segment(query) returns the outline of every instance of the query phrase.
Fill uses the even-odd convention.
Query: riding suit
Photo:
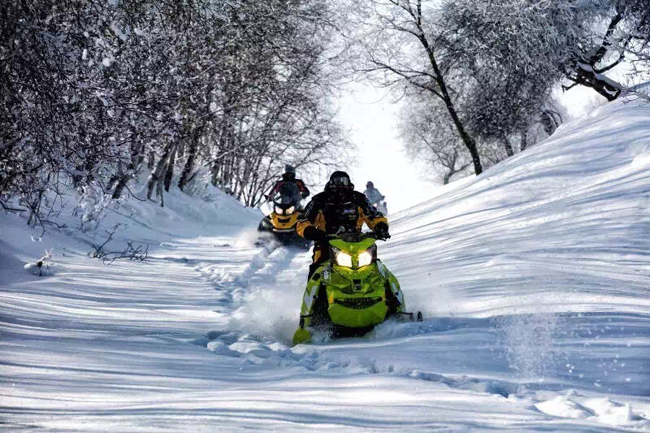
[[[327,239],[327,234],[336,234],[341,229],[345,232],[360,232],[364,223],[371,229],[379,233],[388,233],[388,223],[386,218],[373,206],[363,194],[353,190],[339,192],[329,182],[324,192],[317,194],[305,208],[298,221],[296,228],[297,233],[306,239],[314,241],[313,262],[310,267],[309,276],[324,262],[330,259],[329,246]]]
[[[288,183],[292,183],[296,185],[300,191],[301,197],[304,198],[308,197],[310,194],[309,190],[301,179],[295,179],[295,173],[284,173],[282,176],[282,180],[278,180],[267,196],[271,198],[279,192],[283,184]]]
[[[364,194],[372,204],[374,204],[378,203],[383,200],[384,200],[385,197],[378,191],[378,189],[371,187],[372,188],[367,188],[364,192]]]
[[[389,239],[387,219],[369,202],[366,196],[354,190],[354,186],[345,172],[335,172],[326,186],[325,191],[314,196],[302,213],[296,227],[297,233],[306,239],[314,241],[313,262],[309,270],[309,277],[303,300],[299,327],[294,334],[292,342],[298,344],[311,341],[311,326],[320,326],[327,322],[329,304],[326,292],[326,286],[321,283],[326,271],[321,275],[318,271],[322,264],[330,259],[330,248],[328,235],[339,235],[343,233],[360,233],[364,223],[377,234],[378,239]],[[386,293],[384,301],[388,307],[387,315],[402,312],[404,304],[397,279],[378,261],[379,272],[386,278]]]

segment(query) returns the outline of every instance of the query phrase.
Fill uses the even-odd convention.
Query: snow
[[[391,217],[392,240],[378,246],[381,259],[401,281],[409,311],[423,310],[423,323],[385,323],[364,338],[331,341],[319,334],[315,344],[291,347],[310,254],[276,245],[256,246],[254,230],[261,212],[240,207],[233,199],[217,192],[208,203],[175,191],[165,198],[166,208],[135,200],[106,208],[98,230],[80,233],[78,217],[61,230],[49,230],[39,242],[40,230],[30,230],[21,216],[0,214],[0,351],[3,427],[94,431],[287,429],[452,430],[646,431],[650,430],[650,235],[650,106],[628,99],[601,106],[586,117],[563,125],[550,139],[483,173],[436,190],[434,198]],[[112,248],[118,251],[128,240],[149,245],[149,256],[144,262],[121,259],[107,265],[87,254],[106,237],[104,230],[120,223]],[[52,248],[56,273],[40,278],[21,269]]]
[[[564,396],[558,396],[551,400],[538,403],[534,406],[542,412],[552,416],[568,418],[584,419],[593,415],[593,413],[582,405],[571,400]]]
[[[641,418],[633,414],[630,405],[625,405],[614,402],[607,398],[588,399],[581,404],[573,400],[577,394],[570,390],[565,396],[558,396],[550,400],[535,404],[535,407],[542,412],[553,416],[566,418],[585,419],[591,418],[596,420],[601,423],[617,426],[633,424]]]

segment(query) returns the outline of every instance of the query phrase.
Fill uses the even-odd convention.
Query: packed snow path
[[[423,427],[490,428],[512,426],[523,429],[597,426],[601,417],[643,426],[641,415],[625,407],[616,393],[606,392],[607,397],[567,390],[574,386],[568,376],[550,384],[513,380],[498,332],[521,321],[501,326],[489,319],[435,318],[419,324],[385,325],[366,338],[289,349],[284,343],[295,325],[295,317],[287,317],[299,298],[307,256],[284,248],[258,250],[237,248],[229,238],[203,238],[165,243],[145,263],[119,262],[99,267],[82,256],[70,255],[60,264],[66,269],[46,280],[39,280],[31,291],[3,295],[3,381],[2,410],[8,426],[100,430],[196,427],[331,427],[406,428]],[[646,342],[650,332],[648,322],[614,314],[562,319],[526,317],[536,326],[561,328],[567,335],[553,343],[562,345],[564,355],[574,354],[573,367],[588,374],[585,381],[610,383],[600,372],[603,363],[619,362],[638,386],[649,377],[640,357],[626,356],[624,337],[635,333]],[[592,421],[566,423],[564,416],[548,416],[542,412],[565,412],[576,404],[580,407],[578,418]],[[537,343],[521,341],[533,363],[548,347],[536,351]],[[602,347],[595,351],[584,348],[590,333]],[[614,375],[616,364],[604,367]]]
[[[21,219],[2,215],[0,257],[4,260],[0,309],[1,422],[4,427],[96,430],[337,429],[441,429],[462,431],[488,429],[606,431],[646,431],[650,429],[650,149],[649,107],[612,103],[587,120],[563,127],[552,139],[486,172],[484,176],[451,185],[441,195],[392,219],[392,240],[379,246],[380,256],[402,282],[409,310],[423,310],[426,320],[421,323],[386,323],[364,338],[322,342],[290,348],[289,341],[295,328],[310,255],[277,246],[255,247],[245,233],[255,221],[229,227],[206,225],[203,237],[175,230],[186,222],[168,221],[170,231],[142,232],[141,238],[157,239],[146,262],[117,261],[108,266],[86,256],[88,247],[56,234],[48,241],[61,246],[54,276],[17,280],[4,264],[35,253],[12,250],[15,239],[30,238]]]

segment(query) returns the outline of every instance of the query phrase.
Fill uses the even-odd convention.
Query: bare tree
[[[453,125],[446,120],[445,108],[439,101],[433,100],[426,94],[419,93],[412,94],[402,114],[400,124],[400,134],[408,154],[414,160],[426,162],[428,166],[437,167],[443,169],[442,178],[443,184],[448,184],[452,177],[466,172],[473,163],[463,150],[463,143]]]
[[[459,113],[457,104],[459,91],[455,88],[459,78],[459,71],[456,67],[454,47],[444,42],[447,31],[446,27],[435,19],[436,11],[432,9],[431,4],[418,0],[372,0],[364,4],[357,14],[359,20],[363,25],[363,33],[358,37],[365,61],[362,71],[381,81],[384,86],[391,86],[400,83],[423,90],[440,100],[445,108],[446,115],[456,129],[458,136],[471,156],[474,171],[478,176],[482,171],[480,155],[475,139],[471,135]]]

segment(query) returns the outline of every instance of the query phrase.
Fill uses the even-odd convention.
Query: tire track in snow
[[[244,287],[249,286],[251,278],[259,271],[266,266],[267,262],[275,252],[281,248],[278,242],[272,241],[262,247],[261,251],[253,257],[251,261],[241,274],[237,275],[234,280],[234,284]]]
[[[211,283],[217,292],[216,307],[215,312],[222,314],[229,314],[236,308],[236,304],[240,301],[248,289],[251,279],[260,269],[264,268],[269,259],[279,247],[279,243],[271,242],[262,247],[250,260],[241,271],[235,272],[222,266],[203,263],[194,266],[195,271],[199,272],[203,278]]]
[[[345,353],[336,353],[324,351],[322,346],[304,346],[290,347],[278,341],[272,341],[266,338],[251,334],[241,334],[235,331],[211,331],[204,338],[194,342],[219,355],[242,359],[242,365],[255,365],[266,368],[296,368],[315,373],[336,373],[344,375],[374,375],[393,376],[438,383],[459,390],[467,390],[498,395],[506,398],[511,394],[516,393],[520,385],[516,383],[492,379],[473,378],[465,375],[454,377],[410,367],[401,366],[397,363],[380,361],[372,357],[360,355],[356,356]],[[438,323],[435,319],[430,321],[410,324],[386,324],[390,327],[398,328],[396,333],[417,335],[449,329],[449,325]],[[364,340],[372,344],[393,339],[389,330],[387,338],[374,336],[354,339],[355,344]],[[465,325],[459,324],[459,326],[474,326],[470,324]]]
[[[273,240],[260,248],[244,263],[236,267],[205,263],[194,266],[195,270],[215,288],[215,306],[212,310],[221,315],[223,324],[217,332],[231,331],[241,337],[251,334],[264,338],[269,345],[282,340],[288,343],[287,335],[290,322],[293,327],[297,321],[302,288],[298,281],[303,281],[309,255],[309,251],[283,246]],[[239,251],[233,251],[233,256],[247,251],[243,249]],[[293,302],[298,305],[293,308]],[[206,340],[202,338],[197,341]]]
[[[474,377],[460,374],[452,375],[445,375],[412,367],[402,366],[398,363],[381,361],[369,356],[352,356],[345,354],[323,352],[318,346],[302,346],[290,348],[279,342],[270,343],[259,336],[214,331],[208,334],[206,340],[201,343],[217,355],[241,359],[242,365],[264,369],[274,368],[297,369],[318,375],[331,374],[350,376],[378,375],[396,377],[440,384],[452,390],[488,394],[517,406],[557,418],[571,418],[582,419],[606,426],[624,426],[642,430],[650,426],[647,414],[633,410],[632,406],[609,399],[596,399],[586,394],[580,394],[576,390],[560,388],[551,390],[542,382],[521,384],[518,380],[512,381],[487,377]],[[415,334],[444,331],[449,325],[436,324],[436,319],[416,324],[400,324],[398,333],[408,332]],[[367,343],[375,343],[382,339],[370,338]],[[460,327],[477,325],[460,323]],[[578,413],[574,408],[586,408]]]
[[[220,273],[215,266],[197,267],[204,277],[211,281],[221,296],[220,309],[216,311],[234,318],[225,329],[211,331],[192,342],[203,347],[218,355],[241,359],[243,365],[256,365],[279,368],[299,368],[314,372],[325,372],[347,374],[374,374],[389,375],[441,383],[453,388],[475,390],[505,396],[516,391],[516,384],[491,380],[472,379],[464,376],[458,380],[438,374],[379,361],[375,358],[323,351],[319,346],[290,347],[290,340],[273,331],[273,314],[278,311],[262,311],[259,320],[267,325],[265,332],[256,332],[256,326],[247,328],[244,322],[251,319],[251,311],[242,311],[251,297],[265,303],[264,293],[278,294],[278,285],[284,285],[293,280],[301,290],[305,277],[299,272],[286,272],[293,268],[301,269],[310,262],[300,263],[301,251],[281,246],[273,241],[254,255],[246,267],[236,275]],[[385,324],[381,330],[354,342],[365,341],[375,344],[380,341],[449,330],[451,326],[481,326],[472,322],[451,324],[447,321],[430,320],[422,323],[404,324]],[[328,342],[328,337],[316,335],[316,341]],[[300,300],[300,292],[288,294]],[[291,331],[295,326],[295,318],[291,318]],[[249,302],[254,310],[257,305],[253,302]]]
[[[563,391],[541,383],[537,384],[514,379],[460,374],[442,374],[427,366],[417,366],[399,359],[365,353],[356,349],[370,346],[390,350],[404,339],[463,328],[492,329],[495,325],[488,319],[451,318],[432,319],[421,323],[384,324],[366,337],[328,344],[328,337],[321,337],[321,345],[290,347],[290,335],[295,328],[298,306],[292,307],[291,302],[300,299],[309,255],[271,243],[259,250],[239,272],[220,272],[217,265],[195,268],[212,282],[222,300],[217,311],[228,319],[222,329],[214,330],[193,341],[216,355],[239,360],[241,368],[260,369],[295,369],[306,374],[343,376],[376,375],[435,383],[453,390],[489,394],[530,410],[561,418],[570,416],[573,412],[564,410],[568,407],[586,406],[586,397],[573,398],[560,402]],[[585,419],[604,424],[611,416],[636,427],[649,425],[645,415],[614,401],[609,406],[614,409],[584,411]]]

